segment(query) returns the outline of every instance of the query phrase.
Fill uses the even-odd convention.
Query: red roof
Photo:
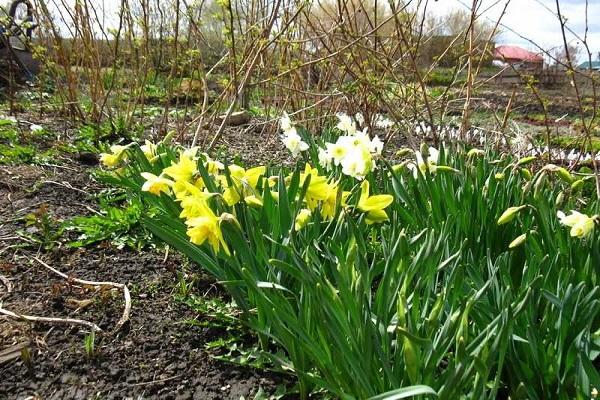
[[[543,63],[543,57],[540,55],[516,46],[496,46],[494,53],[494,58],[505,60],[513,60],[538,63]]]

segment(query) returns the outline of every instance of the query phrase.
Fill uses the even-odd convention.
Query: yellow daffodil
[[[312,214],[310,210],[308,209],[301,209],[298,213],[295,219],[295,223],[294,228],[297,231],[301,230],[307,223],[309,220]]]
[[[329,190],[327,198],[322,202],[321,213],[322,217],[327,220],[331,220],[336,215],[337,209],[337,200],[339,188],[338,188],[337,184],[331,184]],[[346,206],[346,200],[351,193],[347,191],[343,191],[341,195],[340,206]]]
[[[557,215],[560,221],[560,223],[571,228],[570,235],[573,237],[583,238],[588,236],[593,230],[595,225],[595,218],[586,215],[573,210],[570,215],[565,215],[565,213],[561,211],[557,211]]]
[[[329,197],[331,189],[331,185],[327,181],[327,176],[319,176],[317,168],[312,168],[308,162],[305,166],[304,172],[300,174],[300,186],[302,187],[306,179],[310,176],[310,182],[306,194],[307,201],[324,201]]]
[[[192,177],[197,173],[197,169],[196,160],[195,162],[191,156],[181,153],[178,163],[174,163],[169,167],[165,168],[163,172],[168,175],[176,181],[183,181],[187,182],[191,181]]]
[[[186,234],[190,237],[190,241],[195,244],[202,245],[206,240],[216,253],[222,247],[226,254],[230,255],[227,245],[224,240],[220,227],[220,220],[209,207],[204,204],[202,206],[203,209],[201,215],[187,220],[186,224],[188,227]]]
[[[124,152],[127,148],[127,146],[117,145],[112,145],[110,148],[110,153],[102,153],[100,156],[100,161],[107,167],[114,167],[118,165],[122,160],[126,159]]]
[[[393,201],[393,196],[386,194],[369,196],[369,182],[366,180],[361,183],[361,193],[357,207],[361,211],[367,213],[367,218],[366,220],[367,224],[378,223],[383,222],[388,220],[388,217],[384,209],[390,205]]]
[[[219,173],[219,171],[223,170],[225,166],[221,162],[211,159],[208,154],[204,153],[206,160],[204,164],[206,169],[209,174],[215,175]]]
[[[157,150],[157,145],[152,142],[148,140],[145,140],[145,144],[139,147],[147,159],[150,161],[156,160]]]
[[[142,172],[141,175],[146,181],[142,187],[142,191],[146,191],[151,193],[155,195],[160,195],[161,192],[168,193],[170,189],[174,182],[168,179],[146,172]]]
[[[262,166],[257,167],[246,170],[238,165],[232,165],[228,167],[232,183],[223,193],[223,197],[226,203],[230,206],[232,206],[239,202],[243,195],[251,191],[256,188],[259,178],[266,173],[266,167]],[[226,182],[225,177],[221,177],[221,181]]]
[[[187,182],[184,182],[186,195],[179,198],[182,211],[180,214],[180,218],[188,219],[197,217],[202,215],[207,205],[207,200],[215,194],[206,192]]]
[[[261,208],[263,205],[263,204],[262,200],[255,195],[245,196],[244,200],[249,206],[257,208]]]

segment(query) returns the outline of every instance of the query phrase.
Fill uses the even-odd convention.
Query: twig
[[[100,282],[84,280],[76,278],[71,277],[55,269],[36,257],[33,259],[52,272],[70,281],[84,285],[95,286],[108,286],[116,288],[123,290],[125,304],[124,309],[122,316],[113,329],[113,333],[116,333],[129,319],[131,308],[131,298],[129,290],[125,284],[110,282]]]
[[[8,294],[9,293],[12,292],[12,285],[9,279],[2,275],[0,275],[0,281],[4,284],[7,289]]]
[[[158,383],[161,383],[176,379],[182,376],[181,374],[174,376],[157,380],[150,381],[131,384],[131,386],[141,386],[150,385]]]
[[[103,330],[94,323],[80,319],[64,318],[41,317],[21,314],[17,314],[11,311],[5,309],[0,306],[0,314],[2,314],[17,320],[24,320],[30,322],[43,322],[48,323],[69,324],[82,325],[87,327],[95,331],[100,332]]]
[[[62,182],[62,183],[54,181],[48,180],[44,181],[41,183],[46,183],[53,184],[67,188],[84,194],[88,196],[91,194],[83,190],[73,187],[70,183],[66,182]]]

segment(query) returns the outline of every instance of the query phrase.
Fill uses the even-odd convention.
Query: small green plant
[[[141,211],[141,203],[134,199],[125,201],[125,205],[114,205],[124,197],[118,197],[109,196],[107,197],[101,197],[99,201],[100,211],[98,215],[74,217],[64,223],[61,227],[66,231],[78,233],[79,235],[77,239],[68,243],[69,247],[83,247],[95,243],[108,240],[118,248],[122,248],[126,246],[135,249],[140,249],[151,243],[151,237],[148,231],[142,227],[140,223]]]
[[[23,218],[26,228],[21,234],[41,246],[46,250],[50,250],[58,244],[63,233],[60,223],[53,217],[49,209],[48,204],[44,203],[35,211],[24,216]]]
[[[84,338],[83,342],[84,350],[85,354],[88,359],[92,359],[96,356],[95,341],[95,333],[96,332],[92,331],[90,333],[85,335]]]
[[[30,375],[33,375],[33,371],[34,365],[33,355],[29,347],[30,346],[26,346],[21,349],[20,357],[23,362],[27,368]]]

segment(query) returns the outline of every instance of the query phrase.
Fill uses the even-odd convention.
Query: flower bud
[[[472,148],[474,149],[469,150],[467,154],[468,157],[476,157],[483,156],[485,155],[485,151],[476,148]]]
[[[410,155],[414,154],[413,150],[409,148],[403,148],[396,152],[396,156],[401,157],[409,156]]]
[[[516,216],[520,210],[524,209],[527,205],[521,205],[523,206],[514,207],[510,207],[501,215],[497,221],[497,225],[502,225],[511,222]]]
[[[582,188],[584,184],[584,180],[582,179],[581,179],[574,181],[571,185],[571,189],[572,193],[576,193],[577,192]]]
[[[430,155],[429,150],[427,143],[423,142],[420,147],[420,151],[422,155],[423,159],[427,159],[429,156]]]
[[[559,167],[557,171],[557,175],[564,181],[567,183],[571,184],[575,180],[569,171],[562,167]]]
[[[562,205],[564,201],[565,195],[563,191],[561,191],[557,196],[556,200],[555,201],[555,205],[557,208],[561,206]]]
[[[298,213],[295,219],[295,223],[294,228],[297,231],[301,230],[307,223],[309,220],[311,216],[311,211],[308,209],[301,209]]]
[[[513,240],[509,245],[509,249],[513,249],[518,247],[523,244],[526,240],[527,238],[527,234],[522,234]]]
[[[517,165],[519,166],[523,166],[528,164],[536,160],[536,156],[527,156],[529,157],[524,157],[519,160],[518,159]]]
[[[524,179],[528,180],[528,181],[532,179],[532,175],[530,171],[529,170],[525,168],[521,168],[520,170],[521,174],[522,175]]]

